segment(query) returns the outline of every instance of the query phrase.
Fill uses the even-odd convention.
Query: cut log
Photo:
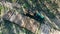
[[[22,15],[17,12],[12,11],[8,11],[7,13],[3,15],[3,18],[4,20],[8,20],[12,22],[12,23],[16,23],[17,24],[21,27],[23,27],[29,30],[34,33],[36,33],[36,32],[40,25],[37,21],[29,17]]]

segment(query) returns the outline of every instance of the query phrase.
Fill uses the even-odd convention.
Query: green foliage
[[[35,3],[39,0],[29,0],[32,1],[34,3]]]
[[[16,2],[18,0],[12,0],[12,2]]]
[[[7,0],[5,1],[11,2],[13,2],[11,3],[18,1],[16,0]]]
[[[58,8],[58,6],[55,2],[53,3],[52,3],[51,7],[54,9]]]
[[[0,7],[0,13],[1,15],[1,11],[3,7],[2,6],[1,4]]]
[[[29,8],[31,6],[27,3],[24,3],[23,6],[25,8]]]
[[[7,0],[5,1],[12,2],[12,0],[11,0]]]
[[[34,34],[32,32],[24,28],[22,28],[22,31],[26,33],[27,34]]]
[[[50,0],[45,0],[49,3],[52,1]]]
[[[50,18],[55,18],[55,14],[49,11],[48,13]]]
[[[2,5],[0,5],[0,12],[2,8]]]

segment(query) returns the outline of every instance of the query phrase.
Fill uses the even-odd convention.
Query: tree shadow
[[[35,16],[33,16],[28,13],[25,15],[26,14],[22,14],[33,19],[41,23],[42,25],[44,22],[44,18],[42,18],[39,16],[33,15]]]

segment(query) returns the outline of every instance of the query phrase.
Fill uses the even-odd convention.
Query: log
[[[23,27],[34,33],[36,33],[36,32],[40,25],[37,21],[31,18],[18,13],[18,12],[13,11],[9,11],[3,15],[3,19],[6,20],[8,20],[12,22],[12,23],[16,23],[17,24],[21,27]]]

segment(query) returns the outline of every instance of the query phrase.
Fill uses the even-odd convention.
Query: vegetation
[[[43,16],[41,12],[43,12],[49,19],[53,19],[56,18],[56,14],[54,14],[53,10],[55,10],[60,7],[58,7],[57,3],[55,3],[55,1],[52,2],[51,0],[4,0],[11,3],[11,4],[16,3],[19,4],[20,7],[19,8],[15,8],[13,7],[13,10],[15,10],[17,12],[21,13],[22,15],[24,15],[24,16],[29,16],[31,18],[35,19],[37,21],[41,22],[41,21],[44,22],[43,20],[45,20],[45,16],[44,15]],[[33,34],[34,33],[24,28],[20,27],[14,23],[11,23],[10,21],[5,21],[4,19],[3,22],[1,22],[1,24],[0,24],[0,29],[2,29],[2,30],[0,30],[0,31],[2,31],[2,34],[21,34],[22,33],[22,34]],[[1,15],[1,11],[3,13],[3,11],[2,10],[4,10],[4,12],[7,12],[7,10],[12,10],[10,8],[0,5],[0,15]],[[23,9],[24,8],[27,12],[26,15],[22,13],[24,13],[24,10]],[[45,2],[49,4],[48,8],[47,5],[45,4]],[[29,14],[32,12],[34,15],[33,16]],[[40,34],[40,31],[39,32],[38,34]],[[2,2],[1,0],[0,2]],[[22,8],[22,6],[24,7]],[[10,31],[13,30],[13,31]],[[37,12],[39,12],[37,13]],[[3,27],[1,28],[1,27]],[[14,31],[16,31],[14,32]],[[1,32],[0,33],[1,34]],[[17,5],[16,5],[17,6]],[[20,8],[21,7],[21,8]],[[1,18],[2,19],[2,18]],[[1,20],[0,20],[1,21]],[[40,30],[40,29],[39,29]]]

